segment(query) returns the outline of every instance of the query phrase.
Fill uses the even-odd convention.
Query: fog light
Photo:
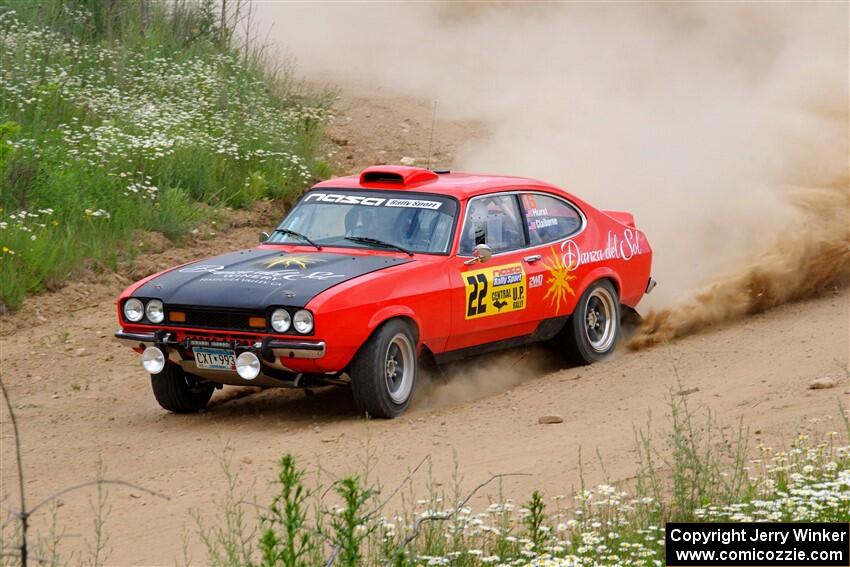
[[[166,362],[166,357],[162,350],[154,346],[150,346],[145,349],[142,355],[142,364],[145,370],[151,374],[159,374],[164,369]]]
[[[259,375],[261,368],[261,364],[259,359],[253,352],[242,352],[236,359],[236,370],[238,375],[245,380],[253,380]]]

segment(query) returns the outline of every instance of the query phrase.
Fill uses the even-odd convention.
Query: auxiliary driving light
[[[152,374],[159,374],[164,368],[166,363],[166,359],[165,355],[161,349],[154,346],[150,346],[145,349],[142,355],[142,365],[146,371]]]
[[[253,352],[242,352],[236,359],[236,370],[238,375],[245,380],[253,380],[259,375],[261,368],[261,364],[259,359]]]

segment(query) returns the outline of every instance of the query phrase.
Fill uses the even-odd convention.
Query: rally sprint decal
[[[365,206],[384,207],[419,208],[424,209],[437,210],[441,208],[442,203],[438,201],[427,200],[411,198],[387,198],[356,195],[328,193],[310,192],[304,198],[305,202],[312,201],[325,203],[346,204]]]
[[[472,319],[496,315],[525,309],[527,296],[526,275],[521,263],[514,263],[466,272],[462,274],[466,290],[466,304],[465,319]]]

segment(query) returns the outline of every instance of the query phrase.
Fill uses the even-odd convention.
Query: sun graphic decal
[[[272,260],[266,264],[266,268],[271,268],[281,266],[285,268],[297,267],[301,269],[306,269],[309,264],[325,261],[312,255],[299,255],[291,254],[279,257]]]
[[[559,314],[562,301],[566,306],[567,294],[574,296],[575,292],[569,283],[577,277],[571,274],[569,268],[564,264],[563,260],[552,247],[550,256],[542,260],[543,266],[550,271],[550,276],[545,282],[550,286],[543,299],[549,299],[551,304],[555,307],[555,312]]]

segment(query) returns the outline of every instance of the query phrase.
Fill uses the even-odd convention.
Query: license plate
[[[235,371],[235,360],[236,358],[234,350],[224,349],[193,347],[196,366],[200,369],[228,371]]]

